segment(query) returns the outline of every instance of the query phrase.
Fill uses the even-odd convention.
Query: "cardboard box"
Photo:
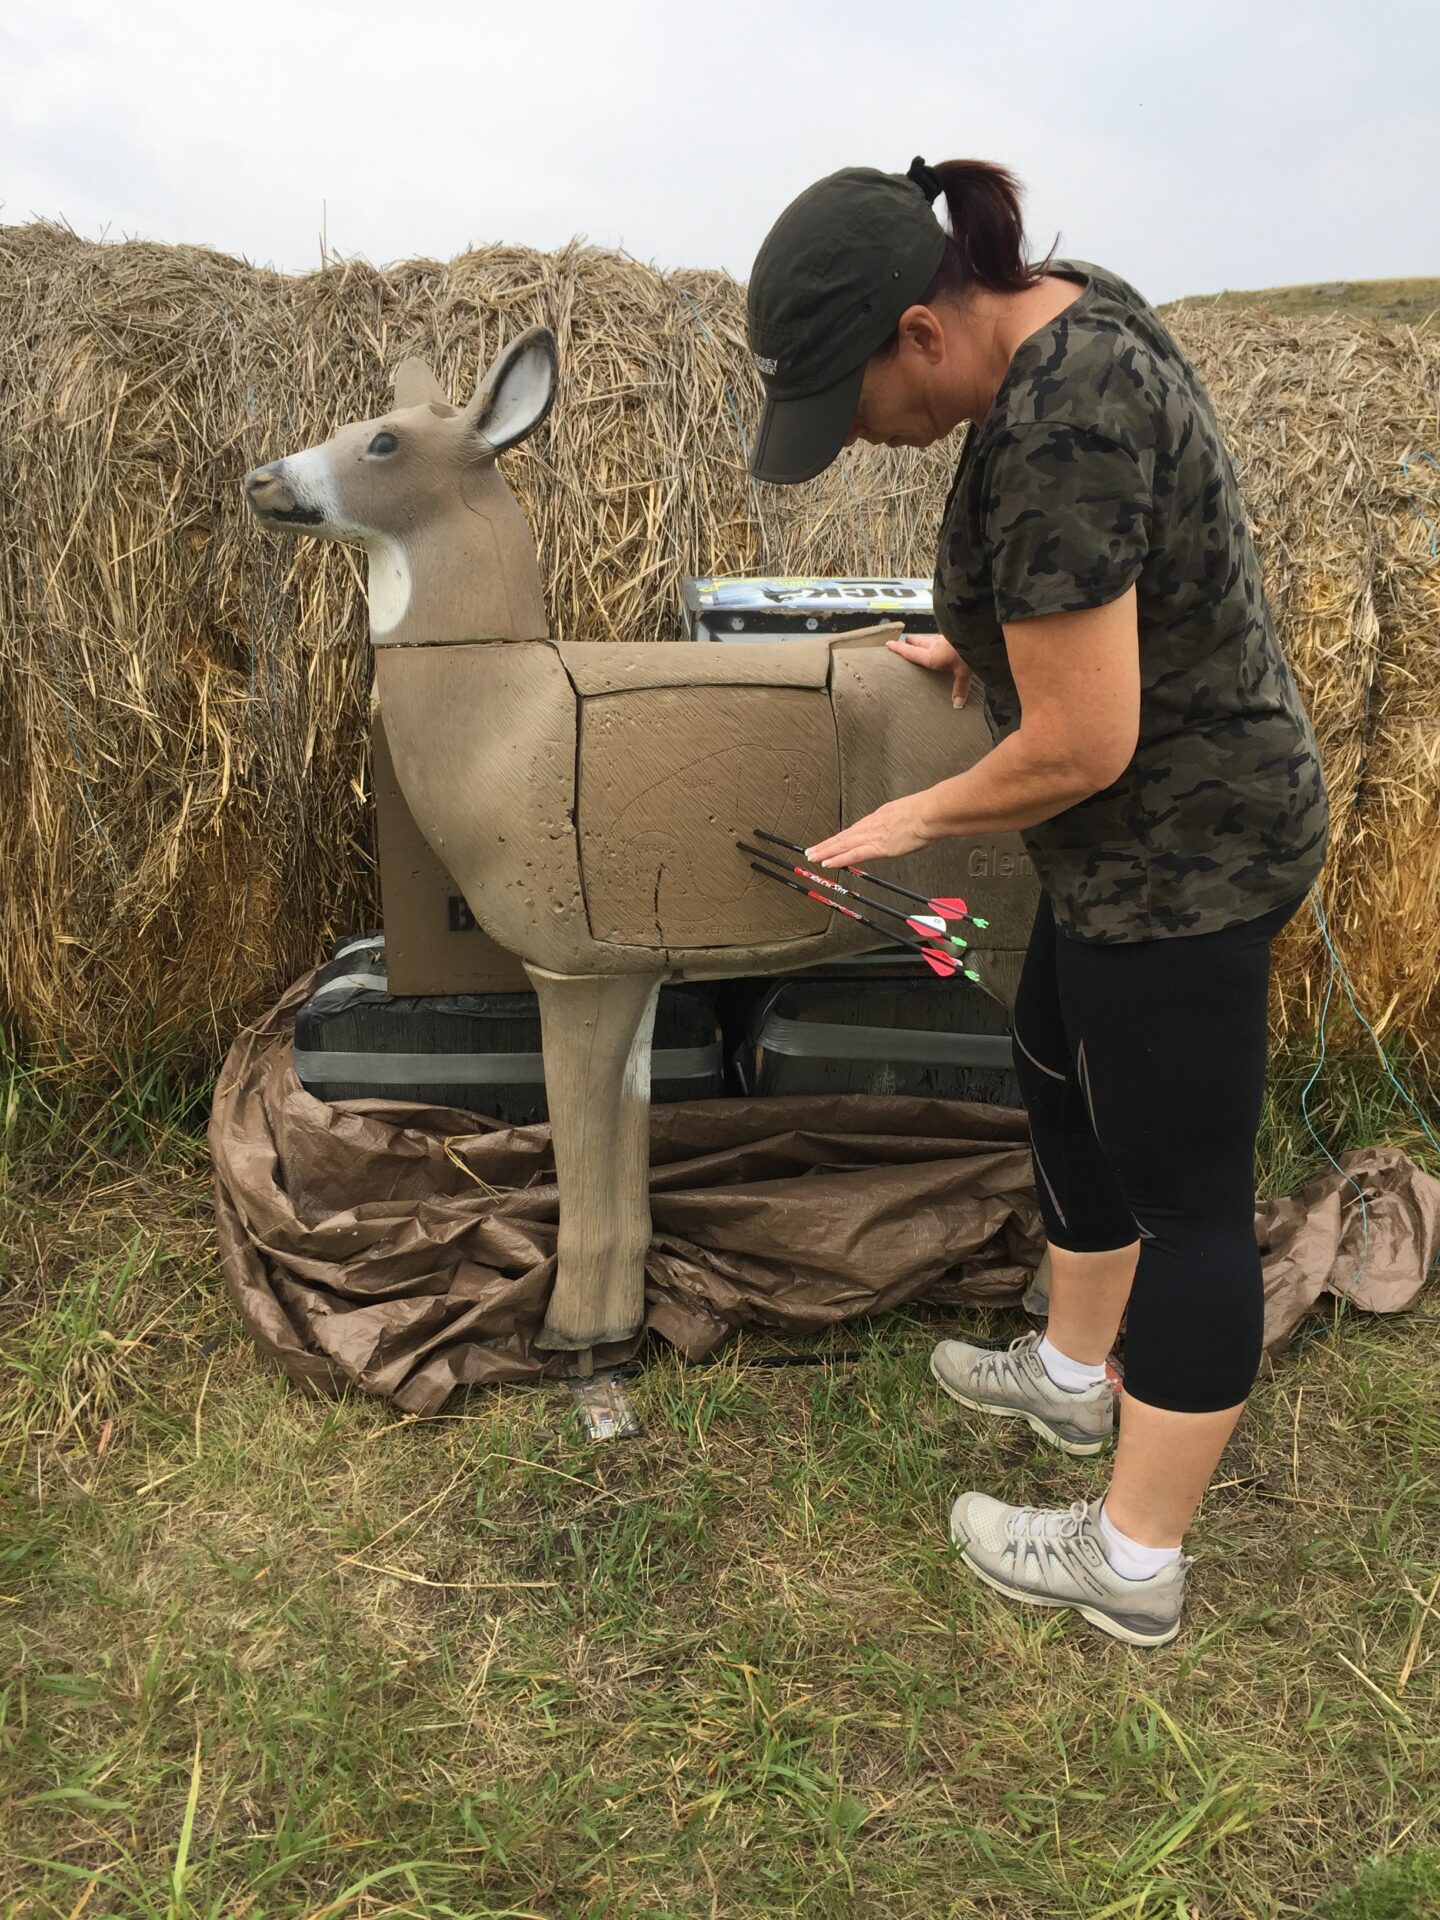
[[[372,759],[376,830],[389,991],[396,996],[426,996],[531,991],[531,984],[519,959],[497,945],[476,922],[458,886],[422,837],[396,780],[379,706],[372,708]]]

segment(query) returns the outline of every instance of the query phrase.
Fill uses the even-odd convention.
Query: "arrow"
[[[856,866],[847,866],[842,871],[885,887],[902,896],[920,903],[945,919],[968,919],[977,929],[988,928],[988,920],[971,915],[963,898],[926,897],[900,884]],[[782,847],[808,860],[808,849],[759,828],[752,830],[756,837],[770,844]]]
[[[894,933],[872,921],[828,894],[805,887],[773,866],[751,860],[750,865],[753,871],[812,900],[825,907],[857,922],[887,940],[891,940],[919,952],[932,971],[942,978],[949,978],[961,971],[968,980],[979,981],[979,975],[967,968],[954,956],[908,935]]]
[[[788,865],[776,856],[739,839],[737,847],[801,878],[824,887],[895,919],[923,936],[939,939],[943,943],[964,951],[969,944],[964,938],[947,933],[945,920],[939,916],[911,915],[849,887],[830,877],[798,866]]]

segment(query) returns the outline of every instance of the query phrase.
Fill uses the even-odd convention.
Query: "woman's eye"
[[[390,432],[382,432],[374,436],[366,451],[372,455],[387,455],[393,453],[398,446],[398,439],[396,435]]]

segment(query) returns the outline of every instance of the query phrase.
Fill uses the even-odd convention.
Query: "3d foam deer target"
[[[545,421],[555,395],[558,354],[550,332],[535,328],[505,347],[465,408],[452,406],[423,362],[408,360],[395,373],[393,409],[246,475],[244,498],[266,526],[364,547],[377,687],[398,780],[417,823],[489,935],[521,958],[538,994],[560,1204],[557,1270],[541,1344],[579,1350],[629,1337],[643,1320],[648,1213],[648,1055],[657,991],[664,980],[780,972],[885,944],[882,936],[756,875],[735,842],[756,828],[807,846],[884,802],[964,768],[990,745],[978,712],[952,709],[946,677],[920,671],[877,644],[884,634],[726,645],[643,641],[559,646],[548,637],[541,578],[530,530],[496,463]],[[992,879],[965,882],[967,843],[952,841],[886,869],[923,894],[966,888],[991,917],[1008,906]]]

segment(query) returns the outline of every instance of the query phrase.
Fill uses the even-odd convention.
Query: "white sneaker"
[[[962,1495],[952,1508],[950,1532],[965,1564],[988,1586],[1015,1600],[1046,1607],[1072,1607],[1100,1630],[1132,1645],[1150,1647],[1172,1641],[1178,1635],[1189,1557],[1183,1556],[1146,1579],[1130,1580],[1115,1572],[1104,1555],[1099,1528],[1100,1501],[1078,1502],[1065,1511],[1012,1507],[977,1491]]]
[[[1004,1417],[1024,1419],[1038,1435],[1071,1455],[1096,1455],[1112,1439],[1115,1425],[1114,1392],[1108,1380],[1074,1393],[1054,1384],[1037,1353],[1042,1334],[1037,1330],[1020,1336],[1006,1349],[988,1349],[957,1341],[945,1341],[936,1346],[931,1359],[931,1373],[948,1395],[967,1407]]]

